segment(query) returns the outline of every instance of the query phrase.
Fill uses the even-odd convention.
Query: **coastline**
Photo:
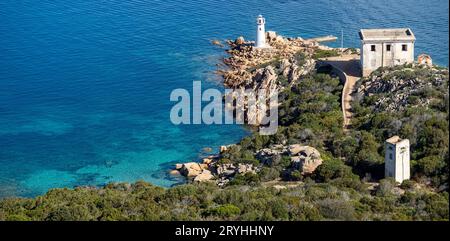
[[[269,92],[276,89],[281,91],[294,85],[299,78],[315,70],[317,63],[322,56],[342,54],[355,51],[348,48],[333,48],[320,44],[320,42],[335,41],[335,36],[318,37],[309,39],[304,39],[300,37],[284,37],[273,31],[268,31],[265,36],[270,47],[263,49],[254,48],[254,41],[247,41],[241,36],[234,40],[226,40],[227,49],[219,40],[212,40],[211,43],[227,53],[228,57],[223,58],[222,64],[224,67],[218,69],[216,73],[223,81],[223,87],[243,91],[244,87],[255,90],[264,89]],[[194,161],[176,164],[168,171],[170,175],[175,176],[181,175],[186,177],[186,183],[199,182],[210,182],[214,180],[219,187],[223,187],[232,180],[232,176],[250,173],[255,174],[260,171],[259,167],[252,164],[241,164],[237,165],[220,163],[222,157],[230,148],[239,144],[242,140],[238,142],[221,146],[218,153],[201,158],[199,162]],[[288,83],[279,83],[272,67],[279,64]],[[259,124],[242,126],[251,132],[248,137],[256,134]],[[299,145],[295,147],[289,146],[281,147],[285,153],[294,148],[304,148]],[[246,112],[250,120],[259,114]],[[233,105],[224,107],[234,109]],[[320,52],[316,57],[316,51]]]
[[[249,54],[245,48],[236,52],[226,61],[235,67],[223,73],[227,86],[235,87],[278,88],[284,90],[280,96],[280,132],[272,136],[265,136],[253,133],[236,144],[221,147],[220,154],[203,159],[202,163],[190,162],[177,164],[177,171],[190,179],[193,183],[166,188],[159,187],[143,181],[131,183],[111,183],[103,187],[80,187],[72,189],[52,189],[44,195],[34,199],[10,199],[0,200],[0,220],[163,220],[244,221],[357,220],[448,220],[448,189],[446,185],[445,164],[430,171],[427,166],[446,160],[448,140],[448,121],[443,114],[448,112],[448,70],[420,64],[411,64],[378,69],[371,76],[358,83],[351,132],[343,129],[344,118],[340,99],[344,90],[344,84],[333,71],[320,63],[330,64],[330,58],[354,51],[350,49],[317,48],[313,51],[288,51],[285,60],[270,54],[253,50]],[[389,134],[384,123],[399,123],[407,129],[397,131],[409,131],[411,138],[415,135],[427,137],[429,141],[417,141],[414,155],[422,157],[414,167],[414,178],[400,183],[380,172],[384,166],[381,145]],[[246,41],[229,41],[234,51],[249,45]],[[426,92],[428,82],[433,86],[435,92]],[[410,125],[424,127],[411,133]],[[258,58],[248,61],[242,52]],[[431,118],[417,118],[425,112]],[[412,212],[407,210],[423,210],[425,204],[426,212]],[[14,210],[8,207],[21,207]]]

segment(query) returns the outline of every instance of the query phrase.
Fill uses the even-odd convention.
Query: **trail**
[[[325,63],[329,64],[342,73],[345,76],[341,76],[342,79],[343,77],[345,82],[342,94],[342,104],[341,102],[343,117],[343,125],[344,131],[348,131],[351,127],[351,121],[353,114],[351,104],[353,100],[352,94],[356,83],[361,77],[359,66],[359,55],[342,55],[344,56],[331,57],[324,59],[320,59]]]

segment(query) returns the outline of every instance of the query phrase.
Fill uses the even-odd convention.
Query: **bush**
[[[400,187],[405,190],[414,188],[415,182],[412,180],[405,180],[401,183]]]
[[[417,166],[417,172],[423,175],[430,176],[436,173],[444,166],[444,162],[442,158],[438,156],[427,156],[417,161],[416,168]]]
[[[227,204],[223,205],[213,208],[210,209],[205,212],[206,216],[217,216],[223,218],[228,218],[233,217],[239,215],[241,211],[237,206],[230,204]]]
[[[337,220],[353,220],[355,217],[355,212],[354,208],[350,203],[343,200],[335,199],[325,199],[317,202],[319,209],[324,217],[328,219]]]
[[[258,175],[253,173],[248,172],[243,175],[242,174],[238,174],[228,183],[231,185],[248,185],[255,186],[259,184],[260,182],[259,177]]]
[[[345,165],[342,161],[335,159],[331,159],[324,161],[323,164],[318,167],[315,171],[313,175],[314,179],[319,182],[328,182],[333,179],[350,177],[350,178],[354,177],[354,175],[350,167]]]
[[[258,174],[259,175],[259,179],[264,182],[271,181],[276,179],[280,177],[280,171],[276,168],[262,167],[262,168]]]
[[[340,56],[338,55],[340,55],[337,50],[334,49],[330,50],[326,50],[318,49],[314,52],[313,57],[315,59],[330,57]]]
[[[387,179],[380,180],[380,182],[378,188],[376,192],[376,195],[380,197],[387,197],[393,194],[393,190],[396,185],[396,181],[392,178],[385,178]]]

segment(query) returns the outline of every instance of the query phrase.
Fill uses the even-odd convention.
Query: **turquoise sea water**
[[[416,55],[422,52],[430,53],[436,64],[448,66],[448,0],[398,1],[376,0],[369,1],[343,0],[328,1],[320,0],[295,1],[291,0],[214,1],[108,0],[85,0],[71,1],[53,0],[29,1],[1,0],[0,5],[0,196],[32,196],[44,193],[50,188],[83,185],[100,185],[114,181],[135,181],[141,179],[163,186],[170,186],[183,180],[168,176],[166,170],[173,163],[192,160],[200,157],[203,147],[211,147],[217,150],[218,146],[236,142],[248,133],[239,125],[214,126],[199,125],[175,126],[168,119],[172,104],[169,100],[170,92],[176,88],[191,89],[193,80],[202,80],[204,87],[220,86],[213,72],[224,52],[210,44],[211,39],[233,39],[241,35],[249,39],[255,38],[255,17],[260,13],[266,17],[268,29],[290,36],[312,37],[331,34],[338,36],[344,31],[344,46],[358,47],[358,28],[411,27],[417,37]],[[329,45],[339,47],[340,41]]]

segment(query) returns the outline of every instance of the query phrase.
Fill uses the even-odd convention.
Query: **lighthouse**
[[[262,15],[259,15],[257,18],[257,32],[255,48],[265,48],[267,47],[266,43],[265,24],[265,17],[264,19]]]

